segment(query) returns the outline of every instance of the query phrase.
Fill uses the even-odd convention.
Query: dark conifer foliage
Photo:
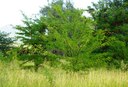
[[[13,48],[13,44],[14,40],[13,38],[9,37],[9,34],[5,32],[1,32],[0,30],[0,52],[6,53],[6,51],[11,50],[9,49]]]
[[[104,52],[110,52],[108,56],[109,57],[111,57],[111,62],[109,61],[110,63],[114,63],[114,60],[118,66],[118,64],[119,64],[121,60],[128,61],[128,54],[127,56],[128,49],[127,51],[128,47],[128,28],[127,30],[128,26],[128,12],[127,8],[128,2],[125,0],[102,0],[97,3],[93,3],[93,7],[89,7],[88,10],[90,11],[92,8],[93,10],[91,13],[91,14],[93,18],[96,23],[95,30],[96,31],[100,29],[102,29],[104,32],[106,37],[103,42],[105,45],[99,50],[105,50],[102,52],[106,51]]]

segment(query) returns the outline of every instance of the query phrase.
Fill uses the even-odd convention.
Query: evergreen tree
[[[0,30],[0,51],[4,53],[4,54],[13,47],[13,45],[14,39],[10,37],[9,38],[9,34],[4,32],[1,32]]]
[[[128,28],[127,30],[128,22],[128,18],[127,14],[128,14],[127,8],[127,4],[128,2],[124,0],[101,0],[103,1],[99,1],[96,5],[96,3],[93,3],[93,7],[89,7],[89,10],[88,10],[92,16],[94,20],[95,21],[96,21],[95,31],[99,30],[97,29],[102,29],[105,33],[106,37],[103,42],[104,44],[105,45],[101,47],[99,51],[100,52],[105,53],[103,52],[107,52],[109,54],[106,56],[111,58],[110,61],[107,61],[111,64],[112,63],[116,63],[114,64],[119,65],[120,61],[125,60],[123,61],[128,61],[128,54],[127,56],[128,49],[127,51],[128,45]]]

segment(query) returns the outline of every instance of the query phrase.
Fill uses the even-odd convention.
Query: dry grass
[[[103,69],[97,70],[91,70],[87,73],[82,72],[76,73],[72,72],[66,73],[65,71],[58,69],[54,69],[48,68],[42,69],[37,73],[32,71],[26,70],[22,70],[18,68],[15,64],[11,64],[7,67],[3,66],[0,62],[0,87],[128,87],[128,72],[123,72],[119,70],[107,70]]]

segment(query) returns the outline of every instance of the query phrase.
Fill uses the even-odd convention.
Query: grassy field
[[[103,69],[97,70],[91,70],[87,72],[76,72],[78,73],[72,72],[68,72],[68,73],[62,70],[58,69],[48,68],[40,69],[37,73],[33,71],[20,69],[17,65],[12,63],[12,64],[7,65],[0,63],[0,87],[128,87],[128,72],[123,72],[119,70],[107,70]]]

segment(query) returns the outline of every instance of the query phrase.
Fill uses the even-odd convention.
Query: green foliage
[[[37,71],[40,64],[42,64],[42,62],[46,59],[46,55],[45,53],[47,52],[45,47],[47,40],[47,36],[45,35],[46,25],[41,21],[37,19],[36,20],[28,18],[25,14],[23,14],[24,18],[23,23],[26,25],[22,26],[18,25],[17,24],[16,29],[20,31],[16,33],[18,34],[17,38],[19,39],[23,42],[23,46],[22,44],[21,46],[18,53],[19,54],[19,58],[20,60],[24,60],[25,62],[28,61],[33,61],[35,65],[35,70]]]
[[[3,60],[4,58],[4,56],[2,52],[0,52],[0,60]]]
[[[47,26],[48,33],[47,37],[48,39],[48,43],[46,44],[46,48],[51,51],[52,50],[57,50],[62,52],[64,57],[68,58],[65,60],[70,63],[71,64],[67,67],[75,71],[83,70],[89,67],[92,67],[102,62],[101,58],[99,58],[99,61],[97,61],[97,64],[92,60],[97,60],[95,57],[94,55],[98,55],[96,54],[93,55],[93,51],[99,47],[102,43],[102,39],[104,38],[104,33],[103,35],[101,30],[98,31],[96,32],[100,34],[93,35],[94,31],[94,27],[93,22],[92,20],[83,16],[82,15],[84,11],[82,9],[78,9],[74,8],[72,4],[69,2],[64,3],[63,1],[58,1],[51,4],[50,3],[51,8],[46,7],[46,8],[40,10],[42,15],[41,20],[45,20],[44,21]],[[46,11],[45,17],[42,16],[44,15],[43,12]],[[47,10],[45,9],[47,8]]]
[[[127,4],[128,2],[123,0],[101,0],[103,1],[99,1],[96,5],[96,3],[93,3],[93,7],[89,7],[88,10],[96,23],[95,31],[96,30],[102,29],[105,33],[106,38],[103,41],[103,46],[100,47],[98,52],[102,53],[106,53],[108,54],[104,56],[107,58],[110,58],[108,62],[108,64],[113,65],[113,63],[116,67],[120,67],[122,65],[120,65],[122,60],[127,61],[128,61],[128,54],[127,56],[128,48],[128,42],[127,38],[128,32],[127,25],[128,23],[127,18],[128,20],[127,12],[128,14],[127,8]]]
[[[86,18],[83,14],[84,10],[82,9],[77,9],[70,3],[72,2],[65,2],[65,4],[62,0],[58,0],[53,2],[44,8],[41,9],[40,13],[41,15],[39,19],[31,19],[26,16],[23,13],[24,19],[23,23],[26,25],[22,26],[19,25],[15,27],[20,31],[16,34],[19,34],[18,38],[23,42],[23,46],[19,49],[18,55],[19,54],[18,58],[20,58],[20,60],[27,61],[33,61],[35,65],[36,72],[38,68],[45,60],[48,61],[54,62],[55,61],[66,60],[64,61],[69,62],[69,65],[63,67],[76,71],[83,70],[84,70],[91,67],[105,65],[104,59],[102,59],[102,58],[104,54],[97,54],[93,52],[102,45],[102,41],[104,40],[104,34],[101,29],[96,32],[94,32],[94,23],[91,18]],[[97,59],[97,62],[93,61]]]
[[[87,68],[93,68],[110,66],[119,67],[117,68],[122,67],[121,62],[122,61],[126,61],[125,65],[127,63],[128,59],[128,53],[127,55],[128,49],[128,31],[127,26],[128,28],[128,24],[127,18],[128,20],[127,11],[127,3],[126,1],[118,0],[104,0],[100,1],[92,7],[89,7],[88,11],[89,11],[93,18],[93,19],[83,16],[84,10],[85,9],[77,9],[73,6],[71,2],[69,1],[64,2],[63,0],[53,0],[53,1],[43,8],[41,8],[40,13],[40,17],[38,18],[28,18],[23,12],[24,19],[23,21],[24,25],[18,25],[17,24],[16,29],[20,31],[16,33],[19,35],[17,36],[23,43],[19,48],[17,52],[17,54],[14,53],[13,55],[17,55],[17,59],[24,61],[23,64],[31,60],[34,64],[35,70],[36,72],[41,64],[42,66],[44,62],[47,62],[51,64],[51,66],[61,66],[66,69],[69,69],[74,71],[87,70]]]
[[[0,30],[0,52],[3,52],[5,55],[6,51],[7,51],[11,49],[12,47],[13,49],[13,45],[14,39],[10,37],[9,38],[9,34],[4,32],[1,32]]]
[[[33,45],[25,47],[20,46],[22,47],[18,50],[18,59],[24,61],[21,65],[25,64],[26,63],[31,61],[34,62],[35,71],[38,71],[39,66],[45,61],[50,61],[51,59],[50,60],[51,57],[54,58],[54,55],[51,54],[44,49],[43,49],[41,45],[38,45],[34,44],[36,45],[31,46]]]

